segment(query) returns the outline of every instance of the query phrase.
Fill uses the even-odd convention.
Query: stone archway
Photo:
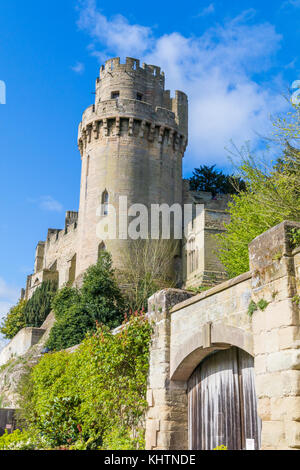
[[[183,388],[188,389],[188,399],[186,403],[186,421],[184,425],[188,432],[189,448],[193,450],[198,449],[201,441],[206,449],[214,443],[227,445],[233,449],[241,449],[252,445],[258,449],[260,445],[260,422],[257,412],[257,400],[254,381],[253,334],[244,330],[221,322],[210,322],[201,326],[181,344],[177,343],[176,348],[171,346],[170,355],[170,371],[171,387],[177,388],[181,382]],[[220,371],[215,363],[215,376],[212,380],[215,393],[215,397],[205,395],[201,386],[202,363],[208,364],[212,357],[220,359]],[[207,434],[219,433],[218,420],[222,423],[220,429],[232,427],[232,431],[219,437],[219,441],[210,435],[203,440],[204,431],[201,427],[203,423],[203,417],[197,421],[203,410],[203,404],[201,400],[211,400],[211,405],[216,411],[211,414],[205,429]],[[226,372],[220,381],[218,390],[215,379],[222,375],[222,368],[227,359]],[[221,396],[227,396],[226,400],[230,400],[231,413],[227,412],[226,405]],[[234,388],[235,392],[228,395],[226,388]],[[197,433],[201,436],[199,441],[195,437]],[[233,433],[235,438],[227,440]],[[206,403],[205,410],[210,409]],[[235,360],[229,361],[236,355]],[[225,387],[223,391],[220,384]]]
[[[188,421],[189,449],[194,450],[212,450],[218,446],[225,446],[230,450],[260,449],[261,422],[257,412],[257,401],[254,376],[254,361],[252,356],[238,347],[231,347],[222,351],[217,351],[207,356],[196,368],[187,383],[188,387]]]
[[[170,378],[174,381],[187,381],[199,363],[208,355],[217,350],[223,350],[235,346],[245,351],[252,356],[254,355],[253,350],[253,335],[239,328],[224,324],[223,322],[214,323],[210,322],[202,326],[202,328],[184,341],[182,345],[177,346],[175,351],[171,350]]]

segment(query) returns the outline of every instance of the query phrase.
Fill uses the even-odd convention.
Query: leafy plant
[[[5,432],[0,438],[0,450],[8,451],[15,450],[17,451],[22,450],[27,450],[48,449],[48,443],[39,436],[35,435],[31,432],[17,430],[12,433],[8,433],[6,429]]]
[[[251,300],[248,307],[248,312],[247,312],[250,317],[252,317],[253,313],[258,310],[257,304],[252,300]]]
[[[43,323],[49,314],[51,310],[51,303],[54,296],[57,290],[57,283],[54,281],[44,281],[34,292],[32,296],[28,301],[25,306],[24,311],[26,326],[35,327],[40,327]]]
[[[19,300],[18,304],[11,308],[2,323],[0,328],[0,332],[8,339],[12,339],[20,330],[27,326],[26,323],[25,315],[24,311],[26,306],[26,300]]]
[[[47,345],[50,350],[57,351],[79,344],[85,337],[88,331],[95,331],[98,323],[102,323],[106,325],[110,328],[116,327],[122,323],[125,304],[120,290],[117,284],[110,254],[106,252],[101,253],[97,264],[90,267],[84,275],[83,284],[81,289],[66,287],[58,291],[52,302],[52,306],[57,321],[51,330]]]
[[[293,248],[295,248],[299,246],[300,244],[300,229],[294,228],[290,230],[290,242]]]
[[[71,354],[64,351],[45,355],[27,376],[20,390],[21,398],[19,406],[22,410],[21,420],[28,433],[39,434],[51,448],[63,447],[78,449],[136,449],[144,446],[143,418],[147,407],[146,396],[149,361],[149,350],[152,328],[144,314],[134,314],[118,334],[112,334],[106,326],[99,326],[95,332],[89,334],[78,349]]]
[[[240,162],[237,169],[239,175],[245,183],[246,189],[240,191],[233,196],[228,208],[228,212],[231,218],[229,223],[224,225],[227,231],[216,236],[219,247],[219,257],[231,278],[249,270],[248,245],[253,239],[272,227],[286,220],[300,221],[300,161],[299,136],[300,132],[299,109],[294,112],[278,119],[273,122],[276,130],[273,137],[277,145],[278,157],[275,163],[267,165],[263,162],[259,163],[257,157],[252,155],[248,145],[244,146],[241,150],[234,149],[234,157],[238,157]],[[294,243],[299,243],[298,233],[294,230],[293,239]]]
[[[264,311],[267,307],[269,305],[269,301],[268,303],[265,299],[260,299],[257,304],[257,307],[262,311]]]

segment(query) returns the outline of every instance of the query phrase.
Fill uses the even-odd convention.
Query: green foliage
[[[300,151],[297,155],[286,145],[282,150],[283,158],[269,169],[262,165],[258,166],[247,147],[240,152],[241,162],[239,168],[240,174],[246,185],[246,190],[234,195],[228,209],[231,219],[229,223],[224,225],[227,231],[216,236],[219,246],[219,257],[231,278],[249,270],[248,245],[253,239],[269,229],[285,220],[300,221]]]
[[[68,309],[63,317],[60,318],[52,327],[46,346],[52,351],[59,351],[81,343],[88,331],[96,330],[96,323],[94,318],[90,314],[83,310],[82,306],[75,304]]]
[[[55,313],[56,320],[58,320],[64,317],[69,308],[80,303],[80,293],[77,288],[68,287],[64,287],[58,291],[55,296],[52,302],[52,308]]]
[[[188,289],[188,290],[197,294],[204,292],[212,288],[214,286],[201,286],[197,287],[192,287]]]
[[[247,312],[250,317],[252,317],[253,314],[256,310],[257,312],[257,304],[252,300],[251,300],[249,305],[248,308],[248,312]]]
[[[296,294],[298,295],[296,295],[292,298],[292,302],[293,302],[297,305],[299,306],[300,304],[300,295]]]
[[[257,304],[257,307],[262,311],[264,311],[267,307],[269,305],[269,301],[268,303],[265,299],[260,299]]]
[[[12,307],[3,321],[0,328],[0,332],[8,339],[12,339],[20,330],[26,327],[26,323],[24,311],[26,305],[26,301],[20,300],[16,306]]]
[[[252,299],[248,307],[248,315],[252,317],[253,313],[259,309],[262,311],[264,311],[267,307],[269,304],[269,302],[264,299],[260,299],[256,304]],[[276,292],[275,295],[273,298],[276,296]]]
[[[17,430],[9,434],[7,430],[6,430],[4,435],[0,437],[0,450],[6,451],[17,450],[15,451],[25,450],[29,450],[48,449],[48,443],[43,439],[39,436],[31,432]]]
[[[224,175],[222,171],[215,170],[215,165],[210,167],[203,165],[193,171],[193,175],[190,179],[190,189],[194,191],[202,191],[211,192],[214,196],[217,194],[236,194],[238,189],[241,190],[245,189],[245,185],[241,178],[237,177],[233,175]]]
[[[290,242],[293,248],[295,248],[299,246],[300,244],[300,229],[293,228],[292,230],[291,228],[290,238]]]
[[[41,286],[36,289],[31,298],[26,304],[24,311],[25,318],[26,322],[26,326],[35,327],[40,327],[43,323],[49,314],[51,310],[51,303],[54,296],[57,290],[57,283],[53,281],[44,281]]]
[[[108,326],[111,328],[117,327],[123,321],[124,305],[124,301],[122,295],[115,278],[115,272],[112,266],[112,260],[111,255],[107,252],[101,252],[98,263],[87,270],[84,276],[83,285],[81,289],[82,304],[86,312],[92,316],[95,320]]]
[[[53,299],[52,306],[57,321],[51,330],[47,345],[50,350],[57,351],[79,344],[85,337],[88,331],[95,331],[98,323],[102,323],[111,328],[117,327],[123,322],[124,302],[121,292],[117,284],[112,266],[111,256],[107,252],[103,252],[100,256],[98,263],[88,269],[84,276],[82,288],[78,289],[67,287],[60,290]]]
[[[106,326],[99,326],[95,332],[89,334],[77,350],[71,354],[64,351],[45,355],[38,364],[34,367],[19,391],[22,397],[19,407],[23,410],[22,418],[31,433],[38,434],[53,448],[64,446],[76,449],[135,449],[143,446],[143,431],[142,422],[147,405],[146,399],[147,379],[149,364],[149,347],[152,328],[145,316],[141,314],[131,317],[118,334],[112,334]]]

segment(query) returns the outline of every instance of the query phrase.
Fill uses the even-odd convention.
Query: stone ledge
[[[178,304],[171,308],[170,313],[172,313],[195,303],[203,299],[207,298],[241,283],[247,280],[251,279],[251,272],[249,271],[238,276],[234,278],[224,282],[202,293],[196,295],[191,298],[184,301]]]

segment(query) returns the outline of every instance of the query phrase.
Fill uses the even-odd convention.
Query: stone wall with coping
[[[292,222],[284,222],[256,238],[249,246],[250,272],[237,277],[196,296],[184,291],[169,289],[156,294],[149,301],[149,315],[156,322],[151,355],[147,397],[149,406],[146,422],[146,449],[188,449],[187,381],[198,364],[211,352],[236,346],[254,356],[254,365],[259,414],[262,420],[262,449],[300,449],[300,343],[299,324],[300,262],[300,250],[290,246],[289,235],[292,228],[300,225]],[[251,300],[258,306],[252,317],[248,314]]]
[[[44,334],[46,330],[42,328],[33,328],[29,327],[21,330],[16,335],[0,352],[0,366],[4,365],[11,359],[15,357],[20,357],[24,355],[33,345],[37,344]]]

